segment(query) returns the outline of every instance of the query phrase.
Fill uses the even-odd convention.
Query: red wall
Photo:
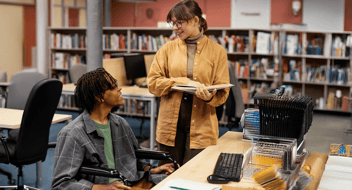
[[[32,58],[31,53],[31,48],[34,46],[36,46],[36,10],[35,6],[23,6],[24,16],[24,61],[25,61],[24,66],[27,67],[31,67]]]
[[[133,27],[157,27],[157,21],[166,21],[166,17],[169,11],[179,0],[157,0],[156,2],[140,3],[136,3],[136,12],[135,9],[135,3],[125,3],[121,2],[111,1],[111,27],[120,27],[124,26]],[[231,13],[231,0],[196,0],[202,10],[204,14],[206,14],[208,25],[210,27],[230,27],[231,23],[230,17]],[[149,19],[146,16],[146,10],[149,8],[153,9],[153,17]]]
[[[302,10],[303,4],[302,0],[300,0],[301,2],[301,8],[297,16],[294,16],[292,12],[292,0],[271,0],[271,24],[289,23],[294,24],[302,23]]]
[[[345,12],[344,29],[346,31],[352,31],[352,0],[345,0]]]

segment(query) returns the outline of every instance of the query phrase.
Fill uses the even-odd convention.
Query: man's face
[[[115,87],[113,89],[109,89],[105,91],[104,96],[104,103],[113,107],[119,106],[124,104],[124,100],[121,95],[122,94],[121,91],[122,90],[118,85],[116,81],[116,85],[112,85]]]

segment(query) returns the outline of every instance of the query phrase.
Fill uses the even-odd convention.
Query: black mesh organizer
[[[278,94],[272,93],[261,93],[257,92],[254,97],[254,103],[259,107],[260,123],[260,135],[264,135],[281,137],[296,138],[298,146],[303,140],[304,136],[308,131],[312,123],[313,109],[313,103],[312,98],[305,96],[286,96]]]

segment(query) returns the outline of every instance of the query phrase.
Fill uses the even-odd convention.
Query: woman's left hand
[[[206,88],[204,84],[202,84],[198,86],[197,85],[196,96],[199,98],[205,101],[210,101],[212,98],[216,93],[216,89],[211,92],[209,92]]]
[[[150,172],[153,174],[160,174],[160,173],[169,175],[170,174],[175,170],[174,168],[174,164],[172,163],[169,163],[165,164],[156,168],[151,169]]]

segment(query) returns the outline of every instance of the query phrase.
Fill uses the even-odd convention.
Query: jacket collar
[[[88,134],[93,133],[95,131],[96,131],[95,123],[91,118],[87,110],[83,110],[85,111],[82,113],[84,123]],[[110,113],[109,112],[108,118],[110,117]]]

